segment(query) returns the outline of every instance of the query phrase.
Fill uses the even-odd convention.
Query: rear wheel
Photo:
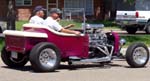
[[[135,34],[137,30],[137,28],[131,27],[126,27],[126,31],[130,34]]]
[[[28,61],[28,59],[26,55],[17,53],[17,58],[15,58],[11,57],[11,53],[13,53],[11,51],[7,51],[5,48],[5,46],[2,50],[1,55],[2,61],[7,65],[10,67],[23,67]]]
[[[129,65],[134,68],[144,67],[147,63],[149,59],[149,51],[146,45],[142,43],[135,43],[130,46],[129,47],[127,50],[126,55],[126,60]]]
[[[40,43],[35,46],[32,50],[29,57],[30,59],[31,64],[34,70],[34,71],[39,72],[46,72],[55,71],[59,65],[60,63],[60,57],[61,59],[60,55],[60,52],[56,46],[54,44],[48,43],[42,42],[44,43]]]

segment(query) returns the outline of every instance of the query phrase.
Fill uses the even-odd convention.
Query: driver
[[[45,25],[55,30],[56,31],[67,33],[72,34],[80,35],[80,32],[79,31],[75,31],[67,29],[68,28],[75,26],[71,24],[65,27],[62,27],[58,22],[59,16],[61,13],[61,11],[60,10],[56,8],[52,8],[49,13],[49,15],[44,22],[44,26]]]

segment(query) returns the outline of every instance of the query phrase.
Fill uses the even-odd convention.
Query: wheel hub
[[[56,53],[53,49],[47,48],[48,49],[44,49],[43,52],[42,50],[39,57],[40,63],[46,67],[53,67],[55,65],[57,58]]]
[[[133,61],[134,59],[137,64],[142,64],[146,62],[147,58],[147,54],[146,50],[142,47],[139,47],[135,49],[133,53]]]

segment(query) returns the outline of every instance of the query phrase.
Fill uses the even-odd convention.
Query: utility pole
[[[7,29],[10,30],[15,30],[16,29],[15,26],[16,26],[15,23],[16,19],[16,15],[14,3],[15,0],[7,0],[8,2],[8,6],[7,19]]]

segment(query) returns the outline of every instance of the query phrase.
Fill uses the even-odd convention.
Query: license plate
[[[11,52],[11,57],[17,59],[18,57],[18,53],[16,52]]]

